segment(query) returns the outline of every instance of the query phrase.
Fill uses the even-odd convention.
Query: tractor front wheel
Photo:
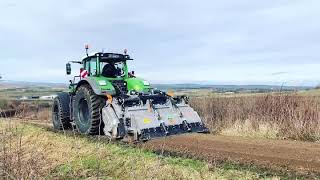
[[[82,85],[84,86],[79,87],[73,100],[73,115],[75,123],[79,132],[85,134],[92,135],[96,135],[101,134],[102,130],[101,128],[102,126],[101,111],[104,105],[105,105],[105,101],[102,97],[95,94],[90,86],[86,85]]]

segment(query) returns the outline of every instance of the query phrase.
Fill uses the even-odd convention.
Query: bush
[[[0,99],[0,108],[2,109],[6,109],[8,106],[8,101],[4,99]]]
[[[204,98],[195,98],[191,100],[191,104],[194,108],[202,117],[209,129],[212,131],[220,132],[227,128],[233,127],[236,124],[243,124],[250,122],[252,131],[258,131],[262,125],[267,125],[267,127],[277,129],[277,136],[280,138],[285,138],[314,141],[320,140],[320,97],[313,97],[309,96],[305,97],[292,95],[266,95],[264,96],[238,97],[226,97]]]

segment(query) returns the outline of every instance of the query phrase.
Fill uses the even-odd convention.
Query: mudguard
[[[87,77],[88,78],[84,78],[79,81],[77,85],[77,89],[84,84],[89,84],[90,86],[93,90],[95,94],[100,95],[104,95],[108,94],[111,95],[115,95],[116,93],[116,92],[113,86],[108,89],[102,89],[103,86],[97,84],[99,83],[95,80],[95,79]]]

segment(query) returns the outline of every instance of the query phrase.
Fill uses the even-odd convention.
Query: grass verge
[[[184,158],[160,156],[154,153],[139,149],[123,145],[108,143],[104,141],[76,135],[65,135],[61,133],[50,132],[43,128],[12,121],[8,120],[0,120],[0,140],[1,146],[0,159],[0,177],[12,179],[37,179],[41,178],[54,179],[85,179],[89,178],[106,179],[275,179],[279,178],[271,174],[265,174],[254,169],[246,168],[240,168],[240,166],[222,164],[213,167],[212,165],[201,161]]]

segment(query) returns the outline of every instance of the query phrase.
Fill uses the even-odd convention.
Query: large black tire
[[[68,93],[64,93],[64,92],[62,93],[58,93],[56,98],[54,98],[52,110],[52,117],[53,125],[54,129],[61,130],[66,130],[71,128],[72,127],[70,119],[70,105],[69,107],[70,101],[70,97]]]
[[[106,102],[106,101],[102,96],[96,95],[92,89],[89,85],[84,85],[80,87],[79,87],[73,100],[73,115],[76,126],[79,132],[85,134],[92,135],[96,135],[101,134],[103,122],[102,123],[101,111],[104,106]]]

